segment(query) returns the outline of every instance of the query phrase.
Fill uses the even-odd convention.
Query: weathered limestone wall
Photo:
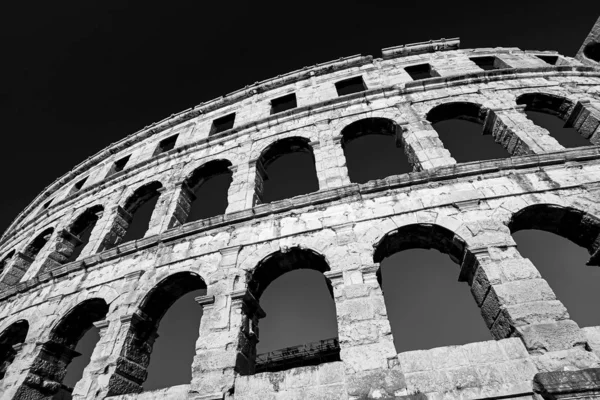
[[[548,215],[549,227],[590,250],[592,265],[596,265],[600,230],[600,150],[596,145],[600,136],[600,70],[563,56],[555,67],[535,56],[541,53],[509,49],[452,50],[421,53],[407,49],[388,50],[383,59],[356,56],[289,74],[230,95],[235,100],[209,103],[132,136],[87,161],[49,187],[15,221],[0,242],[0,255],[24,252],[32,239],[49,228],[54,230],[33,261],[19,256],[11,258],[0,277],[0,336],[18,321],[26,320],[30,327],[0,383],[0,400],[50,398],[62,378],[57,371],[70,361],[68,333],[57,339],[57,329],[78,305],[96,303],[94,323],[101,335],[90,362],[73,391],[74,399],[286,399],[290,398],[339,399],[401,398],[413,399],[556,398],[592,396],[600,390],[600,334],[597,327],[580,328],[534,266],[520,255],[510,231],[515,217],[537,206]],[[323,256],[329,269],[324,274],[333,291],[339,335],[340,361],[276,372],[253,374],[254,350],[262,310],[248,282],[258,266],[271,255],[299,249]],[[495,341],[396,354],[378,276],[379,262],[404,239],[445,252],[457,263],[456,276],[470,290]],[[196,300],[203,311],[190,384],[140,394],[154,338],[148,322],[146,297],[170,278],[184,276],[205,282],[208,294]],[[344,127],[366,118],[387,118],[398,126],[396,134],[415,171],[362,184],[350,183],[340,136]],[[295,137],[305,138],[313,152],[320,191],[267,204],[256,202],[256,186],[261,153],[278,140]],[[437,106],[452,102],[479,104],[483,131],[508,150],[511,158],[459,164],[444,146],[426,115]],[[226,215],[188,223],[175,216],[191,202],[184,182],[199,167],[213,160],[229,160],[232,176]],[[591,142],[589,146],[565,150],[546,130],[527,120],[520,98],[528,93],[561,100],[560,117]],[[107,246],[127,227],[129,199],[156,181],[160,197],[144,239]],[[65,233],[86,209],[103,206],[88,245],[77,260],[44,269],[46,261],[62,251]],[[270,116],[269,100],[293,92],[297,94],[298,108]],[[338,97],[334,82],[361,75],[368,90]],[[208,138],[213,119],[236,112],[234,129]],[[430,62],[435,77],[414,82],[403,67]],[[494,55],[504,64],[503,70],[483,71],[469,58]],[[155,156],[157,142],[178,133],[175,149]],[[115,161],[132,155],[124,171],[105,177]],[[88,176],[80,192],[71,193],[73,185]],[[39,210],[50,199],[54,200],[47,209]],[[69,328],[84,329],[75,321]]]

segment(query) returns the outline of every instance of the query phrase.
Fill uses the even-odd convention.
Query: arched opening
[[[387,234],[376,247],[373,260],[381,265],[377,275],[383,291],[388,317],[392,330],[396,351],[401,352],[412,350],[427,349],[440,346],[455,345],[491,339],[491,335],[479,313],[477,305],[472,299],[467,283],[457,282],[459,272],[455,265],[461,265],[469,252],[464,240],[445,228],[438,225],[428,224],[412,224]]]
[[[13,249],[2,258],[0,262],[0,275],[2,275],[2,274],[8,265],[10,261],[15,254],[15,250]]]
[[[514,214],[508,225],[518,246],[519,252],[532,261],[555,292],[558,298],[567,308],[572,319],[583,326],[600,326],[600,316],[596,308],[600,298],[597,286],[600,281],[599,263],[596,254],[600,244],[600,220],[593,216],[577,209],[545,204],[540,204],[527,207]]]
[[[600,63],[600,42],[591,42],[586,45],[583,52],[586,58]]]
[[[430,110],[426,117],[438,134],[445,147],[458,163],[503,158],[511,156],[491,135],[482,128],[488,111],[477,104],[468,102],[453,102],[439,105]]]
[[[28,322],[24,320],[19,320],[11,325],[0,334],[0,382],[6,374],[8,368],[14,360],[26,338],[28,332],[29,326]]]
[[[226,160],[215,160],[207,163],[196,169],[185,182],[184,187],[191,201],[189,212],[186,218],[186,222],[190,222],[215,216],[225,214],[228,204],[228,193],[229,187],[232,181],[231,163]]]
[[[143,186],[136,190],[132,196],[128,199],[123,208],[125,212],[123,222],[127,225],[123,227],[126,232],[122,238],[117,243],[122,242],[126,242],[143,238],[149,227],[153,213],[157,204],[160,194],[159,190],[163,187],[160,182],[153,182]]]
[[[109,396],[140,392],[144,389],[152,390],[191,382],[191,366],[195,351],[195,343],[198,337],[202,308],[193,302],[194,297],[206,294],[206,284],[198,274],[191,272],[180,272],[165,278],[148,293],[132,318],[130,327],[116,369],[109,382]],[[152,362],[151,357],[154,353],[156,361]],[[135,374],[130,373],[134,370]]]
[[[277,141],[265,149],[256,162],[256,169],[255,204],[267,203],[309,193],[320,190],[316,173],[314,155],[308,139],[299,137],[292,137]]]
[[[29,371],[30,378],[19,388],[15,397],[16,399],[63,398],[69,398],[73,388],[65,384],[65,376],[73,374],[81,376],[81,372],[71,372],[71,361],[80,355],[75,349],[78,343],[86,333],[93,327],[93,323],[104,319],[108,311],[108,306],[103,299],[94,298],[84,301],[69,311],[52,330],[48,341],[43,344],[40,352]],[[76,365],[82,370],[86,366]]]
[[[394,175],[411,172],[412,168],[408,161],[408,157],[403,153],[402,146],[401,129],[394,121],[383,118],[367,118],[350,124],[341,131],[342,143],[351,182],[364,183],[370,180],[381,179]]]
[[[574,103],[563,97],[540,93],[530,93],[522,95],[517,98],[517,104],[525,106],[524,112],[533,123],[547,130],[553,138],[557,140],[561,145],[567,148],[589,146],[590,142],[579,134],[575,128],[567,126],[566,122],[574,108]]]
[[[47,228],[34,239],[23,251],[23,255],[29,259],[30,263],[32,263],[40,252],[46,245],[48,241],[54,232],[54,228]]]
[[[65,246],[65,262],[69,262],[77,260],[83,250],[90,240],[92,231],[103,212],[103,207],[99,205],[86,209],[78,218],[77,218],[68,230],[69,235],[65,235],[65,244],[70,244],[70,246]]]
[[[279,371],[306,365],[313,365],[340,360],[336,313],[331,284],[322,274],[330,269],[324,257],[310,250],[294,247],[285,251],[275,252],[260,262],[248,279],[248,291],[259,304],[258,309],[265,312],[260,315],[247,316],[253,321],[254,338],[249,338],[247,346],[242,346],[242,357],[238,357],[238,373],[247,374],[269,371]],[[260,342],[258,336],[258,319],[262,317]]]

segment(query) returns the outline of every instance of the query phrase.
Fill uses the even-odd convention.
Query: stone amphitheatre
[[[579,327],[533,264],[519,253],[511,234],[529,228],[555,233],[590,251],[589,268],[600,266],[600,100],[600,19],[574,58],[552,52],[501,48],[459,49],[459,39],[444,39],[383,49],[381,58],[357,55],[309,67],[263,81],[169,117],[119,141],[85,161],[47,187],[15,219],[0,239],[0,400],[51,399],[66,389],[74,399],[577,399],[600,399],[600,327]],[[467,283],[494,341],[396,353],[380,282],[380,262],[399,251],[416,248],[437,249],[458,265],[456,279]],[[276,368],[266,370],[256,348],[263,311],[260,303],[265,287],[282,275],[297,268],[320,271],[330,288],[337,314],[338,338],[294,352],[280,351]],[[154,391],[142,390],[161,318],[178,298],[203,287],[207,295],[195,298],[203,313],[189,383]],[[412,172],[356,184],[348,170],[343,146],[354,138],[372,134],[393,136],[412,166]],[[263,190],[271,163],[295,151],[312,155],[319,190],[279,201],[265,201]],[[508,158],[457,163],[432,125],[452,118],[478,122],[484,135],[511,154]],[[188,221],[197,188],[217,173],[231,176],[225,213],[196,221]],[[94,325],[101,335],[81,379],[71,389],[61,383],[79,340]],[[526,117],[528,109],[557,116],[589,142],[589,146],[565,149],[549,132]],[[124,240],[137,210],[152,199],[158,199],[143,238]]]

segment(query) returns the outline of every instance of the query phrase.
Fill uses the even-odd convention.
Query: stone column
[[[31,258],[21,252],[16,252],[7,264],[6,268],[6,272],[4,273],[0,282],[0,290],[5,290],[18,283],[19,283],[33,262]]]
[[[192,190],[188,185],[184,179],[183,181],[175,182],[170,195],[170,201],[165,210],[165,214],[162,223],[161,232],[172,228],[180,226],[186,223],[192,206],[192,204],[196,197]]]
[[[526,105],[520,105],[513,108],[502,109],[498,108],[489,110],[484,125],[484,134],[491,134],[496,142],[500,143],[512,155],[539,154],[549,152],[565,150],[550,134],[546,129],[536,125],[528,118],[524,111]]]
[[[226,398],[234,387],[236,372],[244,374],[254,372],[249,366],[248,355],[255,346],[252,320],[254,315],[260,315],[258,304],[246,290],[231,291],[234,282],[235,270],[240,247],[237,246],[221,250],[222,257],[218,273],[209,279],[207,296],[202,296],[195,299],[202,306],[204,310],[192,368],[192,380],[189,394],[191,399],[200,400],[213,400]]]
[[[566,127],[572,127],[578,131],[581,136],[589,140],[593,145],[600,145],[600,102],[595,104],[588,100],[580,100],[575,106],[565,124]]]
[[[152,214],[147,231],[144,235],[144,237],[152,236],[160,233],[164,230],[163,225],[169,220],[171,216],[168,212],[170,203],[178,191],[178,187],[172,186],[157,189],[160,195]]]
[[[382,395],[392,396],[406,387],[403,374],[398,367],[397,354],[394,346],[383,295],[376,276],[379,265],[364,266],[359,270],[328,272],[324,274],[332,283],[337,313],[339,339],[341,350],[340,356],[345,367],[348,395],[354,398],[365,398],[377,392]]]
[[[96,394],[102,381],[107,383],[109,375],[106,374],[107,362],[110,358],[112,351],[115,330],[109,331],[109,320],[101,320],[93,323],[98,330],[100,338],[96,344],[90,359],[89,363],[85,368],[83,372],[82,377],[76,384],[73,389],[72,398],[80,400],[97,398]]]
[[[92,230],[88,243],[86,244],[79,257],[81,259],[94,254],[97,252],[97,248],[100,241],[100,235],[103,228],[105,224],[103,218],[105,214],[104,209],[95,213],[97,219],[95,225]]]
[[[337,135],[323,141],[322,145],[317,141],[309,143],[314,150],[315,164],[320,190],[349,185],[351,183],[346,165],[346,159],[341,145],[342,135]]]
[[[428,121],[414,121],[400,126],[402,130],[402,140],[404,148],[410,163],[416,171],[431,169],[437,167],[456,165],[456,160],[453,158],[440,139],[438,134]]]
[[[111,248],[120,243],[120,242],[125,235],[130,224],[133,218],[131,214],[124,209],[119,205],[112,207],[99,228],[101,233],[95,245],[97,253]]]
[[[509,244],[488,243],[468,250],[461,266],[460,280],[470,283],[473,296],[480,307],[482,315],[494,338],[520,337],[530,354],[537,356],[536,365],[541,371],[562,366],[569,368],[579,368],[591,366],[600,361],[588,348],[585,336],[577,324],[570,319],[566,309],[532,263],[521,256],[513,242]]]
[[[232,181],[229,188],[228,195],[228,206],[225,213],[231,213],[241,211],[252,207],[255,194],[254,190],[255,176],[256,173],[255,162],[245,163],[229,168],[232,172]]]

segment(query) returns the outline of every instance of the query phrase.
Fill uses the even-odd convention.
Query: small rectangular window
[[[235,120],[235,113],[232,113],[214,120],[213,121],[209,135],[209,136],[226,131],[233,128]]]
[[[427,64],[421,64],[409,66],[404,68],[406,72],[410,75],[413,80],[418,80],[427,79],[433,77],[431,65],[426,63]]]
[[[498,69],[496,62],[497,58],[493,56],[485,56],[481,57],[474,57],[469,59],[476,64],[479,67],[484,70],[491,70]]]
[[[130,158],[130,155],[127,156],[122,158],[113,163],[113,164],[106,177],[109,177],[123,170],[124,170],[125,167]]]
[[[177,134],[176,134],[160,141],[158,145],[154,154],[155,156],[162,153],[167,152],[173,149],[175,146],[178,136]]]
[[[546,55],[536,55],[536,57],[542,60],[548,64],[551,65],[556,65],[558,62],[559,58],[558,56]]]
[[[289,110],[297,107],[297,102],[295,93],[294,93],[274,99],[271,102],[271,114],[274,114]]]
[[[335,83],[336,88],[338,96],[342,96],[360,92],[367,90],[367,88],[363,80],[362,76],[352,78],[343,80]]]

